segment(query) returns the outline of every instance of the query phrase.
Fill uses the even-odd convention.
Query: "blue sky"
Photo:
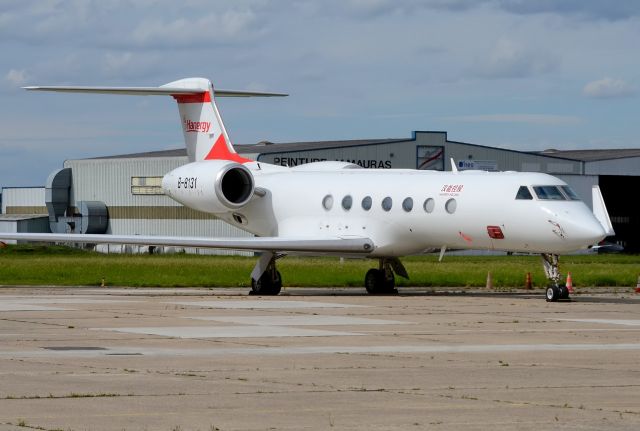
[[[639,148],[640,34],[640,3],[585,0],[418,0],[182,1],[139,0],[135,1],[0,1],[0,172],[0,187],[43,185],[51,171],[62,166],[63,160],[181,147],[182,135],[176,107],[170,98],[130,97],[30,93],[18,88],[25,85],[158,85],[188,76],[209,77],[218,88],[288,92],[292,96],[281,99],[219,99],[218,104],[233,142],[240,143],[410,137],[412,130],[445,130],[453,140],[522,150],[612,148]]]

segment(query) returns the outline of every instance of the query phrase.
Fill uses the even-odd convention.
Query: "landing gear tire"
[[[546,301],[549,302],[556,302],[561,296],[561,290],[556,286],[548,286],[546,292]]]
[[[570,298],[569,296],[569,292],[568,288],[564,286],[561,286],[559,287],[560,293],[559,299],[564,299],[566,300]]]
[[[280,272],[276,270],[275,272],[269,271],[265,271],[262,275],[259,280],[252,280],[252,289],[250,293],[252,295],[274,296],[279,294],[281,290],[282,286],[282,278]]]
[[[365,280],[365,288],[369,294],[398,294],[397,289],[395,289],[395,278],[392,271],[385,275],[385,270],[375,269],[371,269],[366,273]]]

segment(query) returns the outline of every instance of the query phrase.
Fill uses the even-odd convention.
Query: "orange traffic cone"
[[[567,273],[566,283],[566,287],[569,293],[574,293],[572,278],[570,272]]]
[[[635,289],[635,293],[640,293],[640,275],[638,276],[637,285]]]
[[[486,285],[486,289],[493,289],[493,282],[491,272],[489,271],[487,275]]]
[[[525,285],[525,289],[529,290],[533,288],[532,284],[532,280],[531,273],[529,272],[527,272],[526,276]]]

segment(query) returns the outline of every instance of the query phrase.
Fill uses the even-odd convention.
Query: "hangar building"
[[[285,166],[328,160],[348,161],[366,168],[391,168],[451,170],[451,158],[459,170],[472,169],[494,171],[528,171],[549,173],[566,181],[590,207],[592,185],[600,184],[617,235],[614,240],[624,246],[627,251],[640,251],[639,212],[632,207],[634,202],[621,192],[640,186],[640,149],[614,150],[524,152],[447,140],[446,132],[415,131],[410,138],[281,143],[262,142],[254,145],[236,145],[236,150],[244,156],[259,161]],[[45,201],[51,230],[55,232],[106,233],[130,235],[207,236],[212,237],[249,235],[209,215],[186,208],[162,194],[161,181],[164,174],[187,162],[186,151],[181,149],[66,161],[62,169],[51,174],[47,182]],[[5,194],[2,208],[10,215],[18,212],[16,201]]]

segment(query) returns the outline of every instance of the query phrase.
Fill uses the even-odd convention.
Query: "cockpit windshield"
[[[550,186],[533,186],[533,189],[538,199],[543,200],[567,200],[567,199],[560,190],[557,186],[548,185]]]
[[[529,187],[522,185],[524,186],[520,186],[516,195],[516,200],[532,200],[533,198],[528,188]]]
[[[581,200],[579,196],[575,193],[571,187],[567,185],[561,187],[562,190],[569,199],[570,200],[580,201]]]

